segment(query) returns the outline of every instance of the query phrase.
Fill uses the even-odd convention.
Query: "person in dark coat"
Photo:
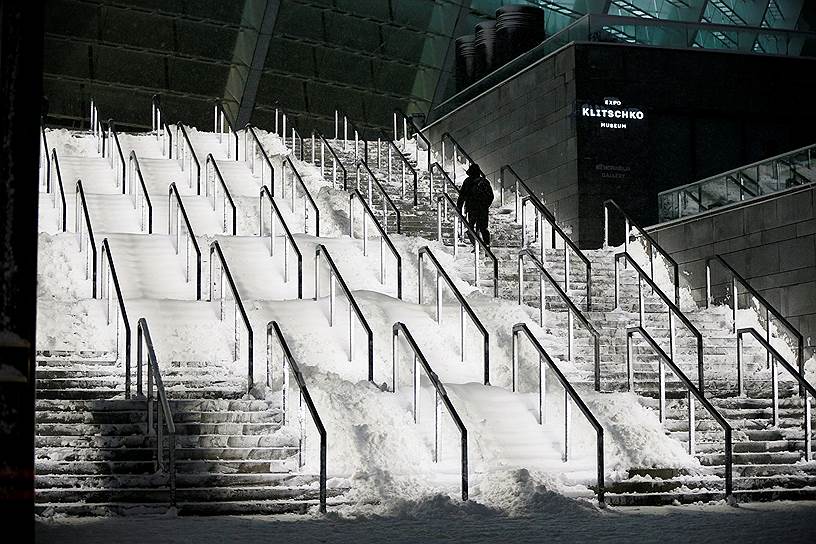
[[[468,223],[486,245],[490,245],[489,220],[489,208],[493,198],[493,192],[489,181],[485,178],[478,165],[474,163],[467,168],[467,177],[462,184],[457,202],[457,208],[466,215]]]

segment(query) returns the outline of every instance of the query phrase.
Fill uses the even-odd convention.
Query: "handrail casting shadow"
[[[542,368],[544,361],[553,372],[565,391],[564,406],[564,446],[562,456],[562,461],[567,462],[569,458],[570,413],[571,414],[569,399],[573,401],[596,432],[597,498],[602,507],[605,503],[604,496],[605,492],[604,483],[605,479],[604,462],[604,432],[603,428],[581,397],[551,357],[525,323],[517,323],[512,328],[512,389],[514,393],[518,390],[519,344],[519,335],[524,334],[539,355],[538,365],[539,375],[539,424],[543,424],[545,407],[546,375]]]
[[[288,156],[282,160],[281,189],[281,197],[286,199],[286,174],[287,164],[291,169],[293,174],[290,186],[291,193],[290,200],[291,213],[295,214],[296,180],[302,191],[304,200],[304,232],[308,234],[308,209],[305,205],[308,202],[314,214],[314,221],[315,227],[314,236],[320,237],[320,212],[316,203],[290,157]]]
[[[352,313],[357,317],[367,336],[367,378],[370,382],[374,383],[374,364],[373,333],[352,292],[343,278],[327,249],[323,244],[318,244],[315,249],[314,261],[315,277],[314,300],[319,302],[320,296],[320,257],[323,256],[329,268],[329,275],[330,289],[329,300],[330,304],[329,319],[330,326],[334,326],[335,288],[335,279],[336,279],[347,298],[349,307],[349,355],[349,361],[353,361],[354,347],[354,337]]]
[[[453,248],[454,257],[458,255],[458,241],[457,232],[459,232],[462,224],[467,229],[474,241],[474,270],[475,274],[474,283],[478,289],[479,279],[479,246],[483,249],[487,257],[492,261],[493,267],[493,296],[498,298],[498,285],[499,275],[497,258],[481,238],[468,223],[448,194],[444,194],[439,196],[437,207],[437,238],[440,243],[443,243],[442,225],[442,211],[443,201],[449,204],[454,213]]]
[[[613,200],[609,199],[604,202],[604,246],[609,248],[609,222],[610,210],[614,210],[624,217],[625,223],[624,250],[629,254],[629,246],[630,230],[632,226],[637,230],[640,237],[646,240],[648,247],[647,253],[649,258],[650,268],[650,278],[654,279],[654,251],[657,250],[666,262],[671,266],[673,274],[674,302],[678,307],[680,303],[680,297],[679,268],[677,262],[637,223],[630,218]]]
[[[144,230],[145,226],[144,219],[144,201],[147,206],[147,234],[153,234],[153,209],[151,200],[143,177],[135,150],[131,150],[128,161],[128,173],[127,182],[128,190],[135,209],[137,208],[136,201],[138,197],[134,190],[133,175],[134,171],[138,175],[139,185],[142,191],[142,199],[139,199],[139,210],[140,230]]]
[[[231,225],[231,234],[236,236],[237,228],[237,215],[236,206],[219,168],[215,159],[211,153],[206,157],[205,168],[205,195],[211,198],[212,210],[216,211],[217,191],[217,186],[214,182],[217,177],[224,195],[222,210],[222,232],[228,233],[228,226],[226,208],[227,203],[229,204],[232,216]],[[213,187],[212,193],[210,196],[209,184],[209,179],[210,165],[212,165],[214,174]]]
[[[416,343],[410,331],[403,322],[395,322],[392,328],[392,353],[394,372],[396,372],[397,364],[399,357],[399,345],[398,338],[401,331],[414,356],[413,401],[413,415],[414,423],[418,422],[420,396],[418,389],[419,385],[418,368],[422,368],[435,390],[434,429],[434,443],[433,462],[439,462],[439,440],[441,428],[439,420],[439,402],[441,401],[458,430],[460,434],[461,464],[461,496],[463,501],[468,501],[468,483],[469,479],[467,443],[467,430],[458,413],[451,402],[443,385],[431,368],[426,358]],[[396,377],[394,377],[394,391],[396,391]]]
[[[170,506],[176,506],[176,430],[170,406],[162,379],[160,370],[146,319],[143,317],[138,320],[137,329],[137,364],[140,387],[138,393],[142,395],[141,384],[143,349],[143,343],[147,353],[147,393],[146,400],[148,433],[154,433],[154,426],[153,405],[156,401],[153,394],[153,385],[155,382],[156,394],[158,398],[155,431],[157,440],[156,447],[156,461],[157,469],[166,470],[169,476],[170,494]],[[169,442],[168,447],[169,466],[165,467],[163,437],[165,425],[167,429]]]
[[[223,278],[226,277],[236,307],[246,329],[247,339],[247,393],[251,391],[254,385],[253,362],[253,330],[247,314],[222,250],[217,240],[210,243],[209,272],[209,282],[210,286],[208,302],[213,302],[213,287],[214,283],[212,271],[213,261],[213,254],[217,254],[220,263],[219,296],[220,305],[219,320],[223,320],[224,316],[223,305],[224,298],[223,293]],[[234,328],[236,329],[234,355],[236,362],[240,356],[240,347],[239,336],[237,332],[237,315]]]
[[[196,170],[195,174],[196,188],[196,194],[201,196],[201,169],[200,164],[186,130],[183,124],[176,123],[177,131],[176,145],[180,147],[176,152],[176,159],[180,165],[182,172],[185,170],[185,157],[190,156],[190,165],[188,168],[188,187],[193,188],[193,175],[192,166],[195,165]],[[178,138],[179,131],[184,138]],[[182,145],[182,140],[186,145]]]
[[[366,162],[357,161],[356,166],[356,189],[359,193],[360,187],[360,167],[362,166],[367,174],[368,180],[367,194],[369,206],[374,206],[373,197],[374,192],[373,187],[377,188],[381,196],[384,229],[388,229],[388,212],[387,208],[391,208],[395,217],[397,233],[401,234],[401,213],[399,209],[388,194],[381,182],[375,175]]]
[[[132,332],[121,289],[108,239],[104,238],[101,248],[101,259],[100,297],[106,299],[106,316],[107,324],[110,325],[110,286],[107,279],[112,280],[117,302],[119,315],[121,316],[124,328],[125,344],[125,399],[131,399],[131,356]],[[141,391],[141,373],[137,376],[139,393]],[[119,344],[118,337],[119,332],[117,319],[117,360]],[[106,270],[109,272],[106,277]]]
[[[185,208],[175,182],[172,182],[169,187],[168,194],[168,233],[170,237],[177,255],[179,254],[179,250],[181,231],[179,224],[179,210],[187,232],[185,267],[186,281],[189,281],[189,248],[192,244],[196,257],[196,300],[201,300],[202,266],[202,260],[200,248],[194,232],[192,228]],[[176,205],[175,212],[175,218],[173,212],[173,205],[174,201]]]
[[[282,350],[284,363],[283,368],[282,405],[282,426],[287,424],[287,411],[289,407],[288,396],[289,373],[286,366],[294,376],[299,392],[300,397],[306,405],[320,438],[319,501],[319,509],[321,513],[326,513],[327,484],[327,433],[306,385],[302,374],[297,363],[294,358],[277,321],[270,321],[267,326],[267,354],[271,359],[273,334]],[[299,418],[299,468],[303,468],[303,452],[306,436],[302,418]],[[267,359],[267,385],[270,385],[269,376],[270,359]]]
[[[89,276],[88,257],[91,262],[92,298],[97,298],[97,249],[82,182],[81,180],[77,180],[75,196],[75,230],[78,235],[80,254],[83,249],[82,222],[79,208],[81,207],[87,233],[89,245],[91,250],[86,261],[86,280]]]
[[[593,338],[594,356],[594,386],[596,391],[600,391],[600,334],[557,282],[546,269],[543,264],[530,249],[522,249],[518,255],[519,276],[518,281],[518,304],[523,305],[524,268],[523,263],[525,257],[533,263],[539,274],[540,303],[539,312],[540,316],[539,325],[543,328],[545,321],[544,316],[546,295],[545,291],[544,278],[554,288],[558,296],[567,307],[568,317],[567,356],[571,363],[574,357],[573,342],[574,316],[580,321]]]
[[[270,204],[270,256],[275,256],[276,238],[275,218],[277,218],[284,231],[284,282],[288,283],[289,279],[288,264],[288,252],[290,245],[296,256],[297,260],[297,281],[298,299],[303,299],[303,260],[302,253],[298,246],[273,197],[268,187],[264,186],[260,188],[259,203],[259,236],[263,237],[263,204],[265,197]]]
[[[696,387],[693,383],[676,364],[671,356],[665,352],[642,326],[627,327],[627,374],[628,390],[632,391],[634,384],[634,371],[632,363],[633,356],[631,343],[633,335],[637,333],[646,340],[652,349],[670,368],[688,390],[689,448],[689,455],[695,455],[695,435],[696,431],[694,398],[696,398],[723,429],[725,437],[725,492],[726,498],[732,496],[732,478],[733,456],[732,429],[730,425],[714,406],[705,397],[702,390]],[[665,400],[665,376],[663,365],[659,363],[659,418],[662,424],[666,415]]]
[[[354,209],[353,202],[356,197],[359,200],[363,209],[362,226],[363,256],[367,256],[367,221],[366,217],[370,217],[374,224],[380,235],[380,283],[385,285],[385,278],[386,274],[383,245],[387,246],[394,258],[396,263],[396,272],[397,298],[402,300],[402,261],[401,256],[394,245],[390,237],[382,226],[377,218],[360,192],[355,188],[349,193],[349,234],[350,238],[354,239]]]
[[[639,326],[645,327],[645,313],[642,284],[646,282],[655,294],[656,293],[668,309],[668,318],[670,349],[669,355],[673,358],[675,354],[676,340],[674,318],[678,318],[688,330],[696,338],[696,343],[698,374],[698,387],[701,392],[705,392],[704,379],[703,348],[702,334],[698,330],[679,308],[672,302],[646,273],[628,252],[624,252],[615,254],[615,308],[619,308],[619,279],[618,264],[621,259],[630,264],[639,276],[638,285],[638,300]]]
[[[436,270],[436,322],[441,325],[442,286],[439,280],[442,278],[459,303],[460,307],[460,347],[461,361],[465,362],[465,324],[464,315],[467,314],[482,336],[483,342],[483,385],[490,385],[489,333],[468,302],[455,285],[453,281],[439,262],[428,246],[423,246],[418,251],[418,304],[422,305],[424,300],[423,293],[423,259],[426,255]]]

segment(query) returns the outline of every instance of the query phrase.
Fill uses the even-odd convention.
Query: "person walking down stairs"
[[[461,187],[456,207],[467,216],[468,223],[486,245],[490,245],[489,220],[489,209],[494,197],[490,183],[483,174],[480,168],[476,163],[472,163],[466,171],[467,176]],[[468,232],[468,237],[475,246],[476,242]]]

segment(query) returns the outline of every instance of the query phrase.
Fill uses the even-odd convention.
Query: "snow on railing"
[[[97,249],[82,182],[81,180],[77,180],[75,196],[75,230],[78,236],[80,254],[83,252],[83,242],[86,236],[83,236],[83,225],[87,239],[87,244],[90,249],[87,253],[85,264],[85,278],[92,280],[92,298],[96,298],[97,294]]]
[[[688,418],[688,435],[689,439],[688,450],[689,455],[694,455],[696,446],[695,398],[704,407],[724,431],[725,451],[725,494],[728,499],[732,494],[733,448],[732,439],[732,429],[730,425],[714,406],[705,398],[702,388],[696,387],[675,362],[673,356],[666,353],[656,342],[643,326],[627,327],[627,352],[626,357],[628,390],[632,391],[635,385],[635,377],[633,359],[632,339],[635,334],[640,334],[647,342],[660,359],[658,367],[659,409],[659,419],[662,424],[667,414],[665,405],[666,393],[666,384],[664,363],[668,366],[688,390],[687,398]]]
[[[379,253],[380,267],[380,282],[384,287],[386,279],[386,268],[384,254],[384,247],[387,246],[394,259],[396,267],[396,290],[398,299],[402,299],[402,260],[400,255],[386,231],[379,221],[362,195],[357,189],[353,189],[349,196],[349,234],[350,238],[354,239],[354,203],[355,197],[360,203],[363,211],[361,220],[362,226],[363,256],[368,256],[368,218],[370,218],[378,231],[380,236],[380,249]]]
[[[488,386],[490,382],[489,333],[464,297],[428,246],[423,246],[418,251],[418,304],[424,304],[423,287],[424,258],[426,255],[436,271],[436,288],[435,292],[436,312],[436,322],[441,325],[442,321],[442,303],[443,295],[441,279],[443,279],[458,302],[460,310],[459,314],[460,348],[461,362],[465,361],[466,347],[465,343],[466,333],[466,325],[465,314],[467,314],[473,324],[478,330],[482,338],[483,378],[483,383]]]
[[[356,166],[356,190],[360,192],[361,166],[364,171],[367,182],[367,202],[372,209],[376,209],[374,198],[375,188],[380,197],[384,229],[388,230],[388,222],[389,212],[393,212],[395,220],[397,234],[401,233],[401,213],[399,209],[388,194],[381,182],[365,162],[361,161],[357,161]]]
[[[315,277],[314,282],[314,301],[320,301],[320,269],[321,255],[328,266],[329,280],[329,326],[334,327],[335,315],[336,282],[339,284],[347,299],[349,316],[348,321],[349,325],[348,338],[348,360],[352,362],[354,354],[354,315],[364,329],[367,339],[367,379],[373,383],[374,379],[374,364],[373,333],[352,292],[343,278],[326,247],[319,243],[315,249],[314,262]]]
[[[108,122],[108,139],[113,141],[117,152],[108,152],[109,163],[115,173],[116,187],[122,186],[122,194],[125,194],[126,190],[125,184],[126,180],[126,170],[127,166],[115,127],[114,121],[111,118]]]
[[[56,149],[52,149],[51,159],[48,163],[49,172],[47,176],[48,180],[47,185],[47,190],[51,197],[52,206],[58,210],[57,217],[57,225],[63,233],[67,231],[67,213],[66,200],[59,162]],[[50,169],[53,168],[56,175],[57,182],[56,187],[52,185]],[[60,205],[58,208],[56,203],[57,189],[58,189],[60,200]]]
[[[191,225],[185,208],[175,182],[169,185],[168,196],[168,232],[176,254],[180,252],[181,236],[185,237],[185,281],[190,282],[190,260],[191,254],[190,249],[192,246],[195,256],[196,282],[196,300],[201,300],[202,266],[202,259],[199,245]]]
[[[393,142],[401,141],[404,147],[411,138],[415,141],[415,161],[419,164],[419,142],[422,141],[427,154],[427,165],[431,165],[431,146],[429,141],[422,133],[418,127],[414,124],[413,120],[409,119],[401,110],[395,109],[393,115]],[[401,124],[402,131],[402,135],[400,136],[398,128]]]
[[[244,145],[243,160],[248,166],[252,174],[255,175],[256,169],[256,159],[260,156],[260,169],[261,185],[270,187],[274,193],[274,178],[275,170],[268,155],[256,133],[254,128],[251,124],[247,124],[242,130],[244,133]],[[267,170],[269,183],[267,185]]]
[[[214,100],[214,131],[218,136],[219,143],[224,143],[227,151],[227,159],[234,158],[235,161],[239,160],[238,151],[239,141],[237,133],[223,107],[222,101],[218,99]],[[234,140],[234,146],[231,144]]]
[[[320,237],[320,213],[317,205],[290,157],[286,156],[282,161],[282,168],[280,188],[282,198],[286,198],[287,165],[293,174],[290,176],[291,182],[289,185],[290,195],[290,206],[292,214],[296,214],[296,205],[297,187],[299,186],[303,195],[304,211],[304,232],[309,234],[309,207],[312,211],[314,216],[314,236]],[[272,197],[276,196],[273,192]]]
[[[545,363],[554,374],[564,389],[564,438],[562,454],[562,460],[567,463],[570,453],[571,408],[570,399],[573,401],[596,432],[597,497],[600,504],[604,505],[604,431],[597,419],[551,357],[525,323],[518,323],[512,327],[512,392],[518,392],[519,360],[519,335],[524,334],[538,354],[539,386],[538,421],[541,425],[545,420],[544,413],[546,404],[545,400],[546,390],[546,373],[542,368]]]
[[[196,194],[201,195],[201,171],[200,164],[185,128],[181,123],[177,123],[176,126],[177,133],[176,138],[176,159],[180,166],[182,172],[187,171],[188,187],[192,188],[195,179]],[[178,138],[180,133],[183,138]],[[195,170],[192,169],[195,165]]]
[[[157,94],[152,96],[151,107],[151,117],[152,129],[161,145],[162,151],[162,156],[172,160],[173,139],[172,134],[167,124],[162,118],[162,113],[160,104],[161,100],[161,96]]]
[[[147,412],[147,429],[151,434],[155,433],[156,439],[156,451],[155,462],[157,470],[167,471],[169,477],[170,495],[170,506],[176,506],[176,432],[173,416],[162,379],[160,369],[146,320],[143,316],[137,323],[137,358],[138,394],[142,397],[142,374],[143,344],[146,352],[147,365],[147,395],[145,396]],[[168,437],[168,447],[164,448],[164,430],[166,426]],[[166,448],[169,460],[165,466],[164,455]],[[154,420],[154,404],[157,414]]]
[[[130,322],[127,313],[121,288],[108,239],[106,238],[102,241],[100,264],[100,297],[105,300],[106,314],[106,324],[111,325],[111,282],[116,296],[116,345],[117,361],[119,357],[119,325],[120,319],[124,330],[124,348],[125,386],[125,398],[129,399],[131,395],[131,351],[132,335]]]
[[[388,179],[392,180],[394,159],[392,157],[397,156],[396,160],[400,165],[401,195],[403,199],[406,197],[406,179],[412,180],[413,196],[413,203],[415,207],[418,202],[418,176],[416,171],[402,152],[383,130],[379,131],[386,144],[387,148],[387,171]],[[380,147],[378,139],[376,165],[377,169],[382,169]]]
[[[459,234],[463,225],[470,234],[474,245],[474,284],[478,289],[480,277],[479,275],[480,247],[492,263],[493,287],[493,296],[497,298],[499,295],[498,284],[499,279],[498,264],[498,260],[489,247],[469,224],[448,194],[443,194],[439,196],[437,203],[437,239],[440,243],[444,243],[443,236],[443,201],[454,213],[454,226],[452,240],[454,258],[458,255]]]
[[[294,377],[294,381],[298,388],[298,415],[296,419],[299,433],[298,468],[302,469],[305,463],[303,454],[306,442],[306,432],[303,408],[304,402],[320,438],[319,463],[319,508],[322,513],[326,513],[327,485],[327,434],[319,414],[309,392],[298,364],[294,358],[277,321],[271,321],[267,326],[267,386],[271,385],[270,375],[273,339],[277,339],[282,351],[282,426],[293,420],[290,411],[293,405],[288,398],[289,394],[290,374]]]
[[[135,150],[131,150],[128,160],[127,190],[133,203],[134,209],[138,209],[140,226],[140,230],[144,231],[147,224],[147,234],[153,234],[153,209],[151,200],[143,177]],[[133,180],[134,172],[138,177],[139,183],[137,187]],[[146,226],[145,223],[145,215],[146,217]]]
[[[235,307],[233,324],[234,334],[234,360],[239,362],[241,354],[241,346],[238,320],[239,314],[243,323],[247,340],[247,392],[251,391],[254,385],[253,366],[253,352],[254,344],[252,327],[242,301],[220,245],[218,241],[213,241],[210,246],[209,259],[209,293],[208,302],[213,302],[213,288],[216,284],[218,288],[219,312],[219,320],[224,321],[224,302],[226,298],[224,290],[224,279],[226,279],[229,291],[232,295]],[[213,255],[218,255],[219,273],[217,282],[213,280]]]
[[[365,163],[367,163],[369,154],[368,147],[368,141],[364,138],[364,134],[357,127],[348,115],[340,109],[336,107],[335,112],[335,140],[341,140],[340,125],[340,120],[342,117],[342,139],[344,151],[348,149],[349,139],[349,129],[351,129],[354,138],[353,145],[354,161],[362,160]],[[364,156],[360,157],[359,148],[362,142]]]
[[[328,149],[331,163],[332,184],[333,188],[337,188],[338,180],[338,172],[342,175],[342,186],[343,190],[348,190],[348,172],[334,149],[321,132],[317,131],[313,131],[311,137],[311,163],[316,165],[316,142],[315,135],[316,133],[320,141],[320,165],[321,177],[326,178],[326,149]]]
[[[798,371],[753,327],[737,329],[737,368],[738,390],[739,397],[743,395],[743,361],[744,335],[748,334],[754,337],[771,357],[770,366],[771,370],[772,394],[772,420],[774,428],[779,425],[779,391],[777,362],[781,364],[798,382],[804,406],[803,427],[805,434],[805,460],[809,462],[813,459],[811,443],[812,435],[810,398],[807,393],[816,398],[816,389],[804,378],[802,373]]]
[[[610,241],[610,213],[614,211],[623,218],[625,227],[624,234],[624,252],[630,255],[629,246],[632,227],[639,233],[635,237],[639,236],[646,247],[646,251],[649,262],[649,278],[655,281],[655,251],[660,254],[665,263],[671,268],[672,274],[671,280],[674,292],[674,303],[680,306],[680,291],[679,268],[677,262],[637,223],[630,218],[617,203],[610,199],[604,202],[604,246],[608,248]]]
[[[733,331],[737,332],[737,312],[739,308],[739,294],[738,287],[741,286],[751,300],[758,302],[760,309],[760,319],[764,310],[765,331],[763,331],[767,342],[771,341],[771,325],[774,320],[778,332],[780,328],[788,335],[792,336],[795,347],[796,365],[800,374],[804,375],[804,342],[803,335],[742,276],[720,255],[715,255],[706,259],[706,308],[712,307],[714,297],[712,289],[711,272],[713,262],[718,263],[730,277],[730,294],[732,302],[732,309]],[[771,356],[768,352],[768,363],[771,363]],[[805,391],[800,387],[800,395]],[[749,303],[748,308],[754,307]]]
[[[574,318],[578,319],[593,338],[594,350],[594,385],[596,391],[600,391],[600,334],[588,320],[562,287],[558,283],[546,269],[545,265],[540,261],[530,249],[522,249],[518,255],[518,301],[519,305],[523,304],[524,294],[524,261],[526,257],[534,266],[539,276],[539,324],[541,328],[545,326],[546,293],[545,288],[545,280],[550,284],[563,303],[567,306],[568,323],[567,328],[567,358],[572,363],[574,359],[573,341],[574,333]]]
[[[275,256],[277,243],[276,222],[280,224],[284,232],[284,248],[283,256],[284,282],[289,283],[289,273],[288,258],[290,246],[296,257],[297,261],[297,282],[298,298],[303,299],[303,260],[302,253],[298,246],[273,197],[268,187],[264,186],[260,188],[259,216],[259,236],[264,237],[264,200],[268,201],[270,205],[270,226],[269,230],[270,246],[270,256]]]
[[[643,283],[645,282],[651,289],[660,298],[667,308],[669,340],[669,357],[674,360],[676,353],[676,328],[675,319],[679,319],[684,326],[696,338],[696,345],[698,376],[698,387],[701,392],[705,392],[703,353],[703,338],[699,331],[678,307],[668,298],[654,281],[640,266],[630,254],[625,251],[614,255],[615,266],[614,273],[615,288],[614,295],[614,307],[619,308],[620,279],[619,266],[620,261],[624,259],[624,266],[631,265],[633,269],[638,275],[638,301],[639,327],[645,327],[645,307],[643,293]]]
[[[209,153],[206,159],[205,166],[205,196],[209,197],[210,202],[214,211],[217,211],[217,204],[220,190],[222,214],[222,233],[236,235],[237,229],[237,219],[236,206],[213,155]],[[228,203],[231,215],[231,221],[228,221],[227,212],[227,207]],[[210,176],[211,168],[213,173],[212,180],[212,188],[210,191]]]
[[[392,328],[392,359],[395,376],[393,381],[395,393],[397,388],[396,370],[398,366],[399,354],[399,344],[398,339],[401,333],[410,347],[413,357],[412,396],[412,415],[415,423],[420,422],[420,367],[424,372],[434,389],[434,439],[433,462],[438,463],[440,459],[440,438],[441,432],[440,417],[442,412],[440,402],[446,409],[450,418],[460,433],[461,495],[463,501],[468,501],[469,475],[467,441],[467,430],[438,376],[432,369],[426,358],[418,346],[406,325],[401,322],[395,322]]]

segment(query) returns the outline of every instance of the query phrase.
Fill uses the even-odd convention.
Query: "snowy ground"
[[[357,543],[368,542],[466,542],[470,544],[488,542],[692,542],[696,543],[761,542],[777,539],[788,544],[816,541],[816,502],[786,502],[745,504],[735,507],[725,505],[646,508],[611,508],[601,511],[565,499],[552,501],[553,497],[542,497],[547,506],[540,514],[511,516],[474,504],[472,508],[455,506],[449,503],[408,505],[394,516],[347,519],[331,515],[320,517],[287,515],[281,516],[199,518],[120,518],[58,519],[37,524],[36,543],[116,543],[244,542],[252,541]]]

